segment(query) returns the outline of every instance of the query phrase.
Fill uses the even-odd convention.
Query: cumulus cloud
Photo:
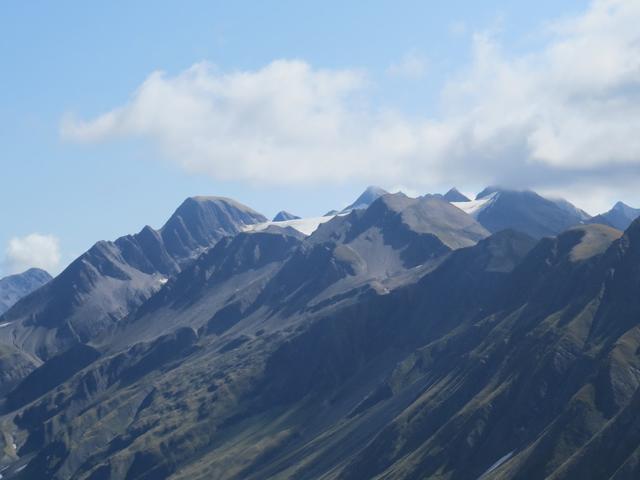
[[[495,37],[480,32],[472,36],[472,62],[442,88],[442,111],[420,119],[369,103],[368,87],[372,80],[359,70],[319,70],[302,61],[279,60],[255,71],[222,72],[209,64],[198,64],[174,77],[158,71],[150,75],[125,104],[94,119],[82,120],[67,115],[61,126],[62,135],[71,140],[93,142],[122,137],[144,137],[153,140],[163,153],[192,172],[204,172],[216,178],[276,184],[335,182],[351,180],[405,185],[419,190],[442,184],[494,183],[553,189],[581,182],[632,182],[640,170],[640,51],[640,0],[595,0],[583,14],[545,26],[546,44],[537,51],[511,56]]]
[[[5,268],[9,273],[19,273],[33,267],[41,268],[53,273],[58,269],[61,259],[59,241],[54,235],[44,235],[36,233],[32,233],[23,237],[15,237],[11,238],[6,249],[4,262]]]
[[[392,64],[388,67],[387,72],[391,76],[410,79],[418,79],[424,77],[428,69],[428,61],[424,56],[414,51],[410,51],[403,55],[403,57],[397,62]]]

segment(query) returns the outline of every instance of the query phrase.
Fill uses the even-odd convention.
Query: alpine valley
[[[271,221],[250,207],[223,197],[188,197],[159,230],[147,226],[135,234],[97,243],[53,279],[41,270],[0,281],[4,313],[0,317],[0,476],[4,479],[112,480],[275,479],[635,479],[640,478],[640,224],[640,211],[620,203],[596,218],[564,200],[546,198],[533,192],[488,187],[472,200],[457,190],[414,198],[371,186],[346,209],[336,204],[328,215],[305,219],[283,210]]]

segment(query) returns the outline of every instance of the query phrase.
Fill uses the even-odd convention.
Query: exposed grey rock
[[[240,203],[221,197],[194,197],[185,200],[162,228],[157,231],[147,226],[140,233],[122,237],[113,242],[100,241],[68,266],[60,275],[32,294],[21,300],[0,318],[0,323],[8,324],[0,330],[0,341],[14,344],[23,351],[42,359],[50,358],[74,345],[91,341],[157,292],[170,276],[174,275],[223,237],[236,234],[246,225],[267,221],[266,218]]]
[[[301,217],[295,215],[283,210],[279,212],[274,216],[273,221],[276,222],[291,220],[300,219]]]
[[[352,210],[363,209],[367,208],[370,205],[378,198],[389,193],[385,190],[376,186],[368,186],[365,190],[354,202],[342,210],[342,214],[348,212]]]
[[[445,194],[444,193],[443,199],[449,202],[469,202],[470,200],[469,198],[460,192],[455,187],[451,189]]]

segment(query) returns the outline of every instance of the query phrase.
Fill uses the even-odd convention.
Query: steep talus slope
[[[114,242],[100,241],[77,259],[57,277],[46,285],[20,301],[0,318],[0,323],[8,324],[0,331],[0,342],[16,346],[22,351],[46,360],[78,343],[86,343],[117,322],[159,290],[168,277],[175,274],[208,247],[224,236],[238,233],[247,224],[265,221],[263,216],[232,200],[216,197],[194,197],[186,200],[175,212],[159,232],[147,226],[140,233],[119,238]]]
[[[0,332],[2,342],[15,345],[22,350],[43,359],[47,359],[77,343],[83,343],[116,320],[123,317],[133,305],[140,304],[161,287],[164,275],[151,269],[146,271],[136,268],[124,259],[122,251],[113,242],[100,242],[75,261],[57,277],[46,285],[18,303],[1,318],[9,325]]]
[[[19,349],[11,345],[0,345],[0,395],[3,395],[11,391],[16,385],[39,365],[38,360],[23,352]]]
[[[159,292],[134,313],[99,341],[107,350],[116,350],[134,342],[153,338],[180,325],[220,335],[246,316],[246,311],[251,308],[259,294],[288,257],[300,246],[302,240],[283,229],[251,233],[241,233],[233,237],[224,238],[173,279]]]

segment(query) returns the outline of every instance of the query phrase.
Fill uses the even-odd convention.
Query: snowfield
[[[310,235],[318,228],[320,224],[327,222],[335,216],[323,216],[321,217],[315,217],[275,222],[273,221],[246,226],[244,231],[251,231],[256,232],[264,230],[272,225],[283,228],[290,227],[306,235]]]
[[[451,202],[451,204],[462,210],[466,213],[472,216],[477,217],[478,214],[492,203],[492,202],[497,196],[499,192],[495,192],[481,199],[477,200],[473,200],[466,202]]]

